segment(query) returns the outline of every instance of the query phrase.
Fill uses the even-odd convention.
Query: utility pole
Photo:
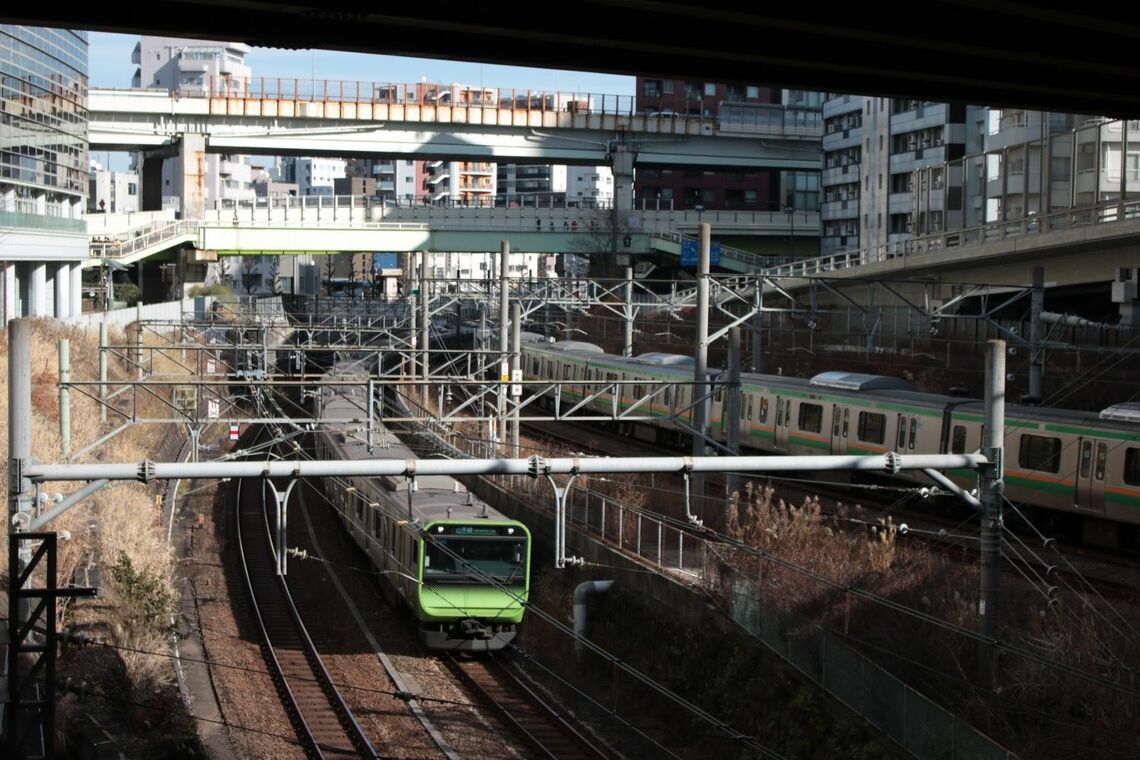
[[[708,409],[707,398],[707,366],[709,307],[709,273],[711,253],[711,224],[701,222],[699,226],[699,251],[697,275],[697,291],[698,295],[694,379],[692,391],[694,430],[692,445],[692,456],[706,456],[705,435],[707,431],[707,415]],[[704,490],[704,478],[700,475],[694,475],[692,481],[696,501],[701,503],[703,512]]]
[[[1035,267],[1033,271],[1033,280],[1031,298],[1030,349],[1030,361],[1028,401],[1039,404],[1042,397],[1043,365],[1042,327],[1041,316],[1044,305],[1044,267]]]
[[[60,428],[62,455],[64,459],[69,459],[71,452],[71,425],[70,402],[70,352],[68,339],[60,339],[58,345],[59,390]]]
[[[981,582],[979,610],[981,640],[980,665],[987,684],[992,685],[996,672],[996,651],[988,642],[995,638],[998,625],[998,613],[1002,527],[1005,407],[1005,342],[1000,340],[988,340],[987,347],[986,380],[984,397],[985,425],[981,452],[989,462],[979,469],[979,498],[982,504],[981,533]]]

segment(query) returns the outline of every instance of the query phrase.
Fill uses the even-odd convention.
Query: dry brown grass
[[[1140,716],[1140,705],[1065,669],[1114,678],[1121,668],[1136,669],[1140,662],[1135,643],[1140,617],[1134,607],[1117,604],[1127,623],[1085,597],[1062,596],[1059,605],[1049,607],[1037,591],[1005,569],[1002,580],[1002,638],[1018,651],[1032,651],[1040,660],[1006,653],[997,660],[995,690],[988,689],[984,667],[989,649],[947,627],[926,623],[907,610],[928,614],[969,631],[978,630],[977,600],[980,586],[976,565],[962,561],[952,552],[899,541],[897,528],[887,517],[855,531],[824,515],[815,499],[796,506],[778,498],[770,487],[746,491],[730,508],[728,533],[800,569],[795,571],[741,550],[723,557],[710,590],[726,602],[730,578],[738,572],[756,581],[763,607],[784,610],[850,637],[853,644],[896,675],[1025,757],[1135,757],[1129,728]],[[873,603],[845,592],[847,587],[862,589],[889,601],[891,605]],[[850,515],[867,522],[857,506]]]
[[[54,520],[46,528],[58,532],[68,530],[72,539],[59,544],[58,582],[66,583],[80,566],[93,558],[106,569],[123,551],[135,568],[160,580],[162,588],[173,594],[173,562],[158,522],[154,488],[135,483],[118,483],[102,490]],[[75,381],[98,380],[98,330],[70,327],[48,319],[33,320],[31,369],[32,377],[32,448],[34,457],[44,463],[62,462],[62,441],[59,428],[58,341],[66,337],[70,342],[71,378]],[[142,626],[108,572],[105,577],[106,604],[61,606],[59,625],[69,625],[71,612],[84,618],[85,627],[101,632],[118,651],[127,670],[131,692],[129,699],[146,700],[171,680],[170,658],[127,651],[133,649],[163,652],[166,648],[165,626]],[[156,446],[170,432],[157,425],[134,425],[75,461],[135,462],[152,456]],[[74,389],[70,393],[72,451],[76,453],[122,422],[120,417],[112,413],[107,424],[100,424],[96,389]],[[170,416],[161,400],[139,395],[139,415]],[[135,367],[113,357],[109,362],[109,380],[135,377]],[[8,378],[8,338],[6,329],[0,337],[0,376]],[[50,483],[45,485],[47,494],[72,492],[80,483]],[[130,337],[112,329],[110,343],[124,344]],[[0,415],[7,419],[8,397],[0,393]],[[0,452],[7,457],[8,437],[2,436]],[[7,472],[0,473],[0,484],[7,488]]]

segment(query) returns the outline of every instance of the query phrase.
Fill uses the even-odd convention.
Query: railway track
[[[350,712],[323,665],[303,624],[282,578],[276,574],[276,561],[271,546],[272,525],[265,506],[264,493],[242,488],[242,481],[238,481],[236,494],[238,543],[254,618],[261,634],[263,652],[280,696],[307,757],[379,757]]]
[[[443,659],[452,671],[473,690],[513,728],[517,735],[541,756],[561,760],[599,760],[609,756],[560,717],[554,709],[508,670],[499,657],[489,656],[476,658],[447,656]]]

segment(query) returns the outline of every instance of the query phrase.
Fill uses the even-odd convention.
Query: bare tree
[[[251,295],[260,283],[260,277],[255,257],[249,256],[245,256],[243,260],[241,272],[241,277],[242,285],[245,289],[247,295]]]
[[[619,263],[618,257],[624,254],[628,255],[630,251],[632,229],[617,208],[595,208],[585,223],[587,228],[573,241],[574,254],[589,260],[589,277],[601,279],[614,279],[624,276],[625,262]],[[561,273],[566,274],[564,262]]]

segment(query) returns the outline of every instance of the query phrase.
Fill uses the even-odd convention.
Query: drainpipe
[[[581,653],[580,639],[584,636],[587,626],[586,598],[592,593],[603,593],[608,591],[615,581],[610,580],[603,580],[601,581],[590,581],[581,583],[576,587],[573,599],[573,615],[576,653]]]

